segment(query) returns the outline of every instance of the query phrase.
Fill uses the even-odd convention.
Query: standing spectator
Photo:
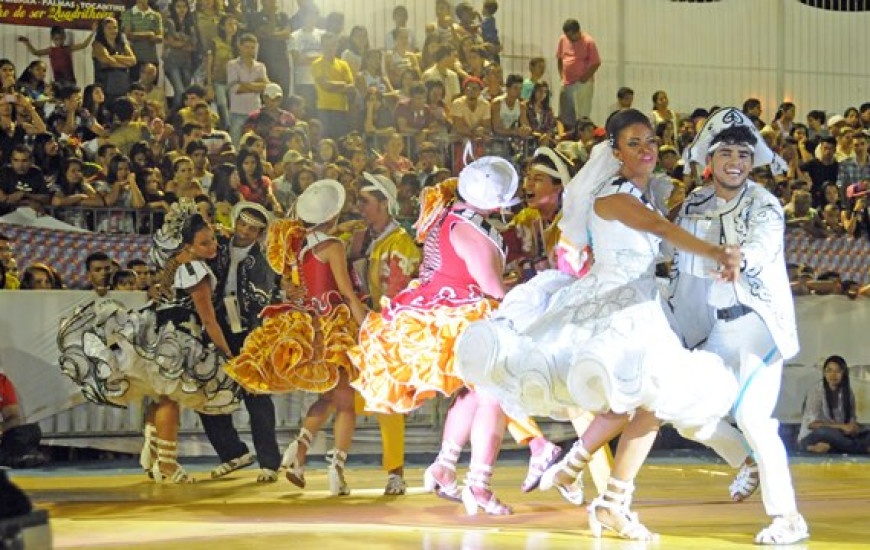
[[[361,71],[364,57],[370,49],[368,33],[365,27],[359,26],[355,26],[351,29],[347,46],[341,54],[341,59],[348,63],[353,73],[356,74]]]
[[[490,63],[485,70],[485,74],[483,78],[485,86],[481,96],[489,102],[503,94],[503,90],[504,76],[503,69],[500,64]]]
[[[191,11],[188,0],[172,0],[165,22],[164,73],[172,86],[173,90],[173,108],[181,108],[184,91],[191,85],[195,66],[194,58],[199,46],[195,17]]]
[[[480,33],[488,53],[487,57],[496,63],[500,63],[499,53],[502,49],[498,31],[494,15],[497,11],[499,6],[497,0],[485,0],[483,4],[482,15],[480,26]]]
[[[28,468],[42,466],[46,461],[45,457],[39,452],[38,448],[41,437],[41,431],[38,425],[25,423],[19,406],[15,389],[8,377],[0,372],[0,416],[2,420],[0,424],[0,466],[15,468]]]
[[[407,24],[409,16],[407,8],[403,5],[398,5],[393,8],[392,17],[395,27],[386,33],[384,46],[386,50],[394,50],[399,40],[399,36],[402,31],[407,31],[407,47],[411,50],[416,50],[416,42],[414,34],[412,30],[407,28]]]
[[[311,66],[314,60],[320,57],[322,49],[321,42],[324,31],[315,27],[319,16],[316,10],[305,12],[301,17],[302,27],[292,33],[290,50],[293,58],[294,74],[294,93],[305,99],[306,105],[310,108],[316,105],[317,98],[314,80]]]
[[[533,57],[529,62],[529,77],[523,80],[522,95],[522,99],[527,101],[532,97],[533,89],[537,83],[541,82],[546,71],[546,62],[544,57]]]
[[[288,43],[291,37],[291,27],[288,15],[282,11],[278,11],[277,0],[261,0],[261,11],[249,16],[248,31],[256,35],[259,41],[258,58],[266,67],[272,81],[278,83],[281,87],[285,96],[290,94],[290,63]]]
[[[221,17],[214,40],[209,47],[211,54],[208,58],[210,62],[208,76],[208,81],[212,86],[216,105],[221,124],[224,128],[229,127],[229,118],[227,80],[227,68],[229,61],[236,57],[236,41],[238,29],[238,22],[234,16],[225,14]]]
[[[287,149],[290,133],[295,124],[295,119],[291,113],[280,108],[284,93],[277,83],[268,83],[264,89],[262,95],[263,106],[258,110],[250,113],[246,120],[243,128],[244,132],[252,131],[264,139],[267,160],[271,163],[275,164],[279,162],[283,154]]]
[[[663,122],[671,122],[674,130],[679,125],[679,119],[676,112],[669,108],[669,99],[666,92],[662,90],[658,90],[653,94],[652,99],[653,108],[650,117],[652,123],[654,128]]]
[[[324,125],[323,136],[333,138],[337,138],[346,133],[350,121],[348,99],[348,93],[354,90],[355,82],[354,77],[349,65],[344,61],[336,57],[338,42],[337,36],[331,33],[325,33],[322,37],[321,45],[323,54],[311,64],[311,69],[316,88],[318,117]]]
[[[52,72],[54,83],[64,85],[76,85],[73,63],[72,54],[90,46],[94,38],[97,24],[95,23],[93,32],[82,42],[77,44],[73,41],[67,44],[67,36],[64,28],[60,26],[53,26],[50,30],[50,40],[51,44],[48,48],[40,49],[35,49],[28,37],[19,36],[18,41],[24,43],[30,54],[36,56],[48,56]]]
[[[818,158],[813,158],[807,162],[801,163],[800,168],[809,175],[812,181],[811,191],[812,197],[812,206],[816,207],[820,207],[824,204],[823,187],[826,182],[833,181],[839,181],[839,164],[835,158],[836,139],[832,137],[826,137],[821,139],[818,147],[819,151]]]
[[[762,110],[762,105],[760,100],[756,98],[749,98],[743,102],[742,112],[752,119],[758,119],[757,127],[759,123],[763,127],[765,123],[761,120]]]
[[[794,119],[796,111],[796,107],[794,103],[790,102],[783,102],[780,105],[771,124],[774,129],[778,131],[783,138],[789,136],[794,124]]]
[[[410,41],[411,34],[409,29],[397,29],[395,42],[391,47],[387,48],[384,63],[386,72],[392,87],[401,87],[401,77],[405,71],[412,70],[419,75],[420,73],[420,67],[419,58],[412,48]]]
[[[257,110],[261,107],[260,95],[269,82],[266,66],[255,59],[258,43],[256,36],[249,34],[243,34],[239,40],[239,57],[230,61],[227,67],[227,78],[230,103],[230,134],[234,143],[238,144],[242,133],[243,126],[249,114]]]
[[[803,450],[823,454],[831,451],[841,453],[870,454],[870,432],[857,423],[855,395],[851,388],[848,367],[844,358],[834,354],[824,361],[822,382],[816,385],[808,392],[803,405],[803,415],[798,439],[799,447]]]
[[[9,165],[4,166],[0,172],[0,215],[7,213],[20,207],[28,206],[38,211],[42,211],[42,207],[51,201],[41,168],[33,166],[31,150],[25,145],[21,144],[15,146],[12,152]]]
[[[119,30],[118,22],[112,17],[107,17],[99,22],[92,48],[92,57],[94,64],[94,81],[102,86],[106,96],[106,103],[112,105],[113,100],[126,94],[132,81],[129,69],[137,65],[137,59],[129,44]]]
[[[157,45],[163,42],[164,33],[162,17],[160,13],[151,8],[148,0],[136,0],[134,5],[121,15],[121,24],[126,37],[136,58],[137,62],[130,70],[130,77],[132,81],[140,80],[142,67],[147,63],[159,65],[159,60],[157,52]]]
[[[454,47],[449,45],[442,45],[436,52],[434,58],[435,64],[423,73],[422,78],[424,82],[435,80],[443,83],[445,87],[446,95],[444,99],[447,104],[451,104],[461,93],[458,75],[455,71],[451,69],[455,64],[455,57],[456,51]]]
[[[220,23],[222,19],[223,11],[223,2],[219,0],[196,0],[194,14],[199,41],[200,52],[199,52],[200,58],[204,59],[207,52],[217,36]]]
[[[563,85],[560,117],[565,125],[573,127],[578,119],[584,117],[590,117],[594,85],[594,75],[600,66],[601,62],[595,41],[588,33],[582,32],[579,22],[575,19],[567,19],[563,25],[563,35],[558,42],[556,55],[557,59],[557,65]]]

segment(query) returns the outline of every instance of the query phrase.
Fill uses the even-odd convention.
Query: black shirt
[[[801,169],[808,173],[812,181],[811,193],[812,197],[812,204],[814,208],[821,208],[825,203],[823,187],[826,182],[837,182],[838,176],[839,163],[835,160],[831,165],[826,165],[816,158],[801,164]]]
[[[22,191],[27,195],[50,195],[49,191],[46,185],[42,171],[35,166],[31,166],[27,173],[22,175],[17,173],[11,166],[7,165],[0,170],[0,190],[7,195]],[[0,204],[0,213],[4,214],[10,212],[16,208],[16,205]]]

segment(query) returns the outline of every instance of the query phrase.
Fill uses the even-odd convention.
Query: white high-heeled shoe
[[[608,481],[607,489],[604,494],[594,499],[587,508],[589,527],[594,537],[600,538],[604,529],[611,531],[623,538],[638,541],[653,541],[658,539],[658,535],[648,530],[639,520],[638,515],[630,510],[630,505],[634,488],[632,481],[624,482],[611,477]],[[617,520],[613,522],[602,521],[597,514],[601,508],[613,513]]]
[[[157,457],[152,466],[151,471],[153,478],[156,483],[161,483],[168,481],[174,484],[185,484],[194,483],[195,479],[189,475],[178,462],[177,442],[162,439],[154,437],[157,448]],[[171,474],[164,474],[160,467],[167,464],[175,466]]]
[[[439,497],[456,502],[461,502],[461,493],[456,480],[456,462],[458,461],[461,451],[461,447],[449,440],[443,440],[442,447],[434,463],[427,468],[424,473],[424,489],[428,492],[434,492]],[[434,467],[441,467],[453,473],[450,481],[438,480],[434,474]]]
[[[461,498],[467,514],[470,515],[476,515],[479,509],[484,511],[487,515],[510,515],[514,512],[511,507],[501,502],[494,494],[491,489],[490,482],[492,474],[492,466],[481,464],[471,464],[466,479],[465,487],[462,489]],[[474,493],[473,489],[478,489],[483,490],[489,493],[489,498],[483,501]]]
[[[296,438],[290,444],[284,453],[282,457],[281,467],[286,469],[286,478],[292,483],[300,488],[304,488],[306,484],[304,476],[304,464],[300,463],[298,459],[298,455],[299,447],[304,445],[305,453],[308,451],[313,437],[310,431],[303,427]]]
[[[327,452],[326,459],[328,464],[327,469],[327,475],[330,493],[333,496],[345,496],[350,494],[350,490],[344,476],[345,463],[347,458],[347,453],[336,448],[334,448]]]
[[[591,456],[583,446],[582,441],[578,440],[564,456],[561,460],[546,470],[541,476],[539,484],[539,490],[547,490],[555,487],[566,501],[575,505],[582,505],[585,499],[582,478],[582,473]],[[560,474],[568,477],[572,480],[567,483],[559,479]]]

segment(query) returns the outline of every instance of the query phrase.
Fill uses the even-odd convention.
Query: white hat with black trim
[[[390,214],[394,216],[398,214],[399,210],[398,193],[395,183],[388,177],[378,174],[372,174],[368,172],[363,172],[363,178],[370,184],[360,189],[361,191],[372,190],[378,191],[384,195],[388,202],[388,207]]]
[[[273,220],[273,215],[265,207],[258,203],[247,201],[241,201],[234,206],[231,213],[231,222],[234,227],[238,219],[245,221],[249,225],[256,227],[265,229]]]

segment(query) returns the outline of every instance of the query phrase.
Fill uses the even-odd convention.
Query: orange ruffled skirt
[[[349,352],[351,360],[359,370],[359,376],[351,385],[359,391],[366,403],[366,410],[385,413],[405,413],[414,410],[438,393],[448,396],[467,385],[455,373],[453,348],[458,335],[473,321],[488,318],[495,307],[495,302],[484,299],[476,302],[458,306],[436,305],[428,309],[406,307],[397,312],[388,320],[378,313],[369,314],[360,330],[360,344]]]
[[[358,327],[345,303],[333,307],[329,313],[321,316],[313,315],[307,311],[287,306],[270,307],[263,313],[267,316],[261,326],[251,332],[238,356],[229,361],[224,367],[227,374],[252,393],[284,393],[300,390],[318,393],[329,391],[337,385],[343,369],[353,381],[357,372],[348,356],[348,350],[355,346]]]

